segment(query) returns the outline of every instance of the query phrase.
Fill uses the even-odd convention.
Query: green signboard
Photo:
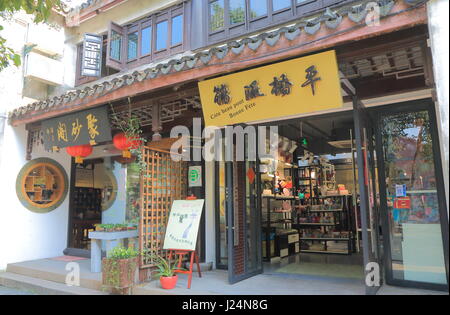
[[[200,166],[191,166],[190,168],[189,166],[188,179],[189,187],[202,187],[202,167]]]

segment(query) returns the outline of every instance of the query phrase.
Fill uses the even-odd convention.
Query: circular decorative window
[[[47,158],[40,158],[29,162],[22,168],[17,178],[16,185],[16,192],[19,199],[24,206],[31,211],[39,213],[46,213],[55,209],[63,202],[66,197],[68,188],[68,182],[66,173],[61,165],[55,161]]]

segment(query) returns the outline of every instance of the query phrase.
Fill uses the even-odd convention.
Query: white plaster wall
[[[107,210],[102,212],[102,224],[120,224],[125,222],[126,218],[126,168],[123,168],[120,163],[114,162],[114,169],[111,170],[116,178],[118,185],[117,197],[115,201],[111,207]]]
[[[1,24],[5,29],[0,33],[7,41],[7,46],[13,48],[17,53],[22,55],[22,65],[19,67],[11,66],[0,72],[0,88],[2,100],[2,104],[0,104],[0,113],[25,105],[40,99],[45,99],[55,93],[74,87],[74,57],[73,47],[69,44],[65,44],[66,38],[72,35],[62,27],[57,27],[64,22],[63,17],[55,14],[50,17],[50,22],[53,26],[45,24],[35,24],[31,16],[19,11],[14,17],[7,21],[1,20]],[[28,65],[27,60],[27,56],[23,56],[23,50],[26,44],[28,45],[32,44],[37,45],[33,50],[34,53],[40,54],[41,58],[49,59],[48,61],[57,65],[53,67],[47,66],[45,77],[52,77],[56,75],[60,78],[63,72],[63,80],[58,79],[59,87],[51,87],[38,81],[28,80],[24,81],[23,76]],[[29,65],[31,68],[36,65]]]
[[[1,92],[0,113],[7,112],[12,109],[21,105],[22,105],[23,71],[22,65],[21,67],[10,66],[2,71],[0,74],[0,90]],[[21,18],[19,17],[10,21],[4,21],[0,19],[0,22],[4,29],[0,34],[7,40],[6,45],[18,53],[21,53],[26,37],[27,29],[26,22],[20,22]]]
[[[437,99],[436,108],[438,119],[438,123],[440,135],[440,144],[442,153],[443,167],[443,173],[445,178],[447,207],[447,212],[449,208],[449,0],[432,0],[427,3],[428,15],[428,21],[433,62],[434,73],[436,85]]]
[[[3,146],[4,152],[0,166],[0,269],[4,269],[8,263],[60,256],[67,245],[68,213],[69,196],[67,195],[61,206],[49,213],[43,214],[34,213],[22,206],[16,194],[15,185],[17,176],[23,166],[27,163],[25,159],[26,143],[26,131],[24,126],[14,128],[8,125],[5,128],[5,136]],[[44,157],[53,159],[63,166],[70,182],[70,158],[64,151],[57,153],[47,153],[41,147],[34,149],[33,159]]]

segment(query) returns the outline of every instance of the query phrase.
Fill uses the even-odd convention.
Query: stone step
[[[8,264],[7,267],[6,272],[33,278],[40,279],[65,285],[66,279],[68,272],[65,268],[67,264],[65,262],[49,260],[39,260],[35,261],[32,261]],[[90,289],[96,291],[102,291],[101,274],[93,274],[89,272],[90,265],[88,261],[80,261],[80,283],[81,287]]]
[[[10,288],[22,290],[30,292],[31,294],[46,295],[108,295],[108,293],[104,292],[81,287],[70,286],[60,283],[31,277],[13,273],[9,272],[0,272],[0,285]]]

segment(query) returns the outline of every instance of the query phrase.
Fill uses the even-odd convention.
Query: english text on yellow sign
[[[300,114],[310,113],[343,107],[343,103],[335,50],[313,55],[258,68],[201,82],[199,84],[201,99],[206,126],[216,126],[220,127],[242,123],[247,123],[294,116]]]

